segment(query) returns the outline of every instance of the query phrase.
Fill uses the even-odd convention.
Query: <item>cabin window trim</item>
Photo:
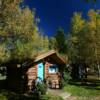
[[[54,65],[49,66],[48,71],[50,74],[53,74],[58,72],[58,66],[54,64]]]

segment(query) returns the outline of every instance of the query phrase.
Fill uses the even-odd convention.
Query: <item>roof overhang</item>
[[[34,62],[37,62],[43,59],[47,58],[51,57],[50,58],[59,64],[64,64],[62,65],[66,64],[66,63],[63,58],[62,58],[57,54],[55,50],[51,50],[47,52],[40,55],[35,58]]]

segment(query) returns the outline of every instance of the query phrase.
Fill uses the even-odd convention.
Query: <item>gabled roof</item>
[[[37,62],[41,60],[49,57],[53,60],[57,62],[59,64],[65,64],[67,63],[63,60],[65,59],[63,59],[59,56],[58,55],[55,50],[51,50],[47,52],[40,55],[35,58],[34,62]]]

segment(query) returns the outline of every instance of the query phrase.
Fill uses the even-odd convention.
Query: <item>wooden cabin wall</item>
[[[45,65],[45,79],[47,79],[47,83],[49,86],[49,83],[53,84],[49,87],[54,88],[60,88],[60,86],[61,74],[59,70],[57,71],[59,72],[55,73],[49,73],[49,67],[54,64],[56,64],[51,62],[46,62]],[[58,68],[59,69],[59,65]]]
[[[60,78],[61,80],[61,75],[60,70],[58,65],[58,67],[59,71],[56,73],[49,73],[49,67],[53,65],[54,64],[56,64],[54,62],[50,62],[46,61],[44,65],[44,78],[46,79],[51,78],[52,79],[52,83],[54,83],[59,84]],[[30,90],[32,87],[32,81],[36,79],[37,78],[38,64],[38,62],[36,65],[31,67],[32,68],[29,68],[26,74],[27,74],[28,82],[28,86]],[[58,87],[59,89],[59,86]]]
[[[29,89],[33,88],[31,87],[32,85],[32,81],[36,79],[37,75],[37,65],[36,65],[34,66],[33,66],[30,68],[28,70],[26,74],[27,74],[28,84]]]
[[[45,78],[52,77],[52,78],[59,79],[60,73],[61,72],[55,73],[49,73],[49,66],[53,65],[54,64],[50,62],[46,62],[45,65]],[[59,68],[59,67],[58,66],[58,68]]]
[[[44,70],[45,74],[44,77],[47,78],[48,76],[48,71],[50,64],[51,63],[46,62],[45,65],[45,70],[44,68],[45,72]]]

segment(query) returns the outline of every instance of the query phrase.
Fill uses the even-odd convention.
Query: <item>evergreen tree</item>
[[[49,40],[47,36],[45,36],[43,40],[44,40],[43,43],[43,47],[44,51],[48,51],[49,49]]]
[[[66,49],[67,45],[66,47],[66,39],[64,31],[62,28],[59,28],[56,33],[54,37],[55,37],[56,41],[56,47],[59,53],[64,54],[65,54],[67,50]]]
[[[57,46],[56,48],[57,45],[57,42],[55,38],[54,37],[50,37],[52,38],[49,38],[49,49],[52,49],[57,50]]]

